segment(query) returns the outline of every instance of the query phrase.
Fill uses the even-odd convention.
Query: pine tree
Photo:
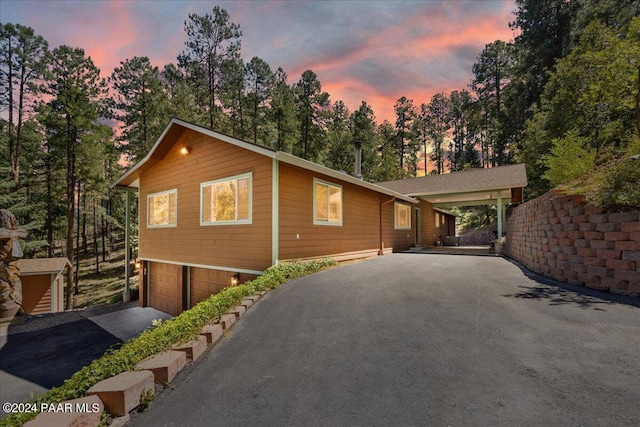
[[[4,25],[0,23],[0,89],[0,110],[7,110],[8,117],[7,126],[10,171],[13,182],[12,191],[17,191],[20,187],[20,168],[23,138],[22,131],[23,125],[29,114],[31,106],[37,95],[37,85],[42,75],[46,63],[45,59],[48,49],[48,44],[42,37],[35,34],[33,29],[19,24],[15,25],[8,23]]]
[[[179,66],[185,70],[187,76],[195,91],[198,102],[206,107],[208,126],[212,129],[216,128],[220,119],[219,94],[224,64],[229,61],[235,61],[239,57],[241,32],[239,26],[230,21],[229,13],[225,10],[215,5],[212,14],[206,14],[202,16],[190,13],[184,27],[187,34],[186,48],[178,57]]]
[[[253,143],[269,146],[268,137],[269,133],[267,128],[268,110],[274,87],[274,75],[269,66],[265,61],[257,57],[253,57],[249,63],[245,65],[245,80],[247,103],[247,114],[250,132]]]
[[[289,153],[293,153],[293,149],[296,139],[295,134],[298,126],[296,112],[295,97],[293,89],[287,83],[287,74],[279,67],[274,76],[275,80],[269,113],[269,119],[272,123],[275,129],[275,140],[272,148]]]
[[[169,118],[166,113],[167,99],[163,91],[158,68],[151,65],[148,57],[135,57],[121,62],[121,66],[115,69],[109,79],[111,86],[115,92],[114,98],[115,118],[121,122],[119,140],[121,153],[126,154],[128,160],[135,163],[146,155],[162,131]]]
[[[317,162],[322,161],[321,157],[323,146],[324,117],[323,113],[323,109],[329,105],[329,94],[322,91],[321,83],[314,72],[310,70],[306,70],[302,75],[300,80],[294,87],[295,104],[297,109],[299,124],[299,141],[294,150],[294,154],[305,159]]]
[[[416,122],[417,114],[412,100],[403,96],[398,100],[394,106],[394,110],[396,115],[396,149],[399,156],[400,168],[407,170],[410,175],[417,176],[417,154],[419,147],[416,132]]]
[[[66,255],[73,264],[75,259],[73,236],[77,184],[79,179],[79,165],[87,163],[93,136],[99,127],[98,120],[102,109],[103,97],[106,92],[106,83],[100,77],[100,72],[91,59],[86,57],[82,49],[63,46],[53,49],[51,63],[47,72],[47,82],[44,91],[52,98],[42,109],[43,124],[51,144],[52,155],[65,160],[66,232]],[[73,308],[73,277],[70,270],[67,275],[67,309]]]

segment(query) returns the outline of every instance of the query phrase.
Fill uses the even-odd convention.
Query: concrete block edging
[[[154,381],[163,385],[168,385],[186,365],[187,359],[195,361],[202,355],[209,345],[215,345],[235,322],[267,292],[261,292],[260,294],[244,297],[240,304],[230,309],[228,313],[222,316],[220,323],[205,325],[202,329],[200,336],[196,339],[180,345],[176,345],[170,350],[153,355],[138,363],[135,371],[126,371],[101,381],[90,388],[85,397],[63,402],[57,405],[69,405],[74,408],[87,408],[88,412],[67,411],[63,412],[41,413],[24,426],[35,427],[56,425],[61,427],[82,425],[87,426],[99,426],[102,412],[106,410],[113,417],[111,426],[125,425],[130,420],[129,413],[142,403],[142,394],[150,392],[152,396],[155,392]]]

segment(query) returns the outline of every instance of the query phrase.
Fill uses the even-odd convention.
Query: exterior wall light
[[[235,272],[231,277],[231,286],[236,286],[239,284],[240,274],[241,273]]]
[[[183,146],[180,150],[180,152],[182,155],[186,155],[190,154],[191,150],[191,147],[187,146]]]

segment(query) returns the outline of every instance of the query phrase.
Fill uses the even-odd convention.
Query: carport
[[[439,175],[429,175],[421,177],[378,183],[378,185],[411,197],[428,202],[436,209],[444,209],[452,207],[459,207],[496,205],[497,209],[497,233],[499,237],[503,235],[506,206],[512,203],[519,203],[523,201],[523,188],[527,186],[526,170],[524,163],[506,166],[468,170]]]

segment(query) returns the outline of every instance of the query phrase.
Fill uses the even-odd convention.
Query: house
[[[497,236],[503,236],[506,205],[513,203],[519,203],[523,201],[523,188],[528,185],[525,164],[515,164],[506,166],[478,169],[473,169],[438,175],[429,175],[421,177],[377,183],[378,185],[425,202],[437,211],[444,208],[467,206],[492,205],[497,206]],[[438,230],[432,234],[428,233],[428,239],[442,238],[444,234]],[[450,227],[447,234],[452,236]],[[446,216],[444,221],[451,221]],[[438,220],[436,215],[436,225]]]
[[[139,211],[139,257],[143,264],[140,280],[140,303],[171,314],[177,314],[227,286],[255,278],[271,265],[287,260],[320,258],[351,259],[405,250],[419,242],[430,244],[436,232],[436,217],[441,221],[443,229],[452,217],[442,211],[436,211],[430,201],[413,197],[387,186],[377,185],[285,153],[236,139],[178,119],[172,119],[148,155],[113,183],[115,187],[138,192]]]
[[[18,265],[22,287],[23,300],[22,301],[22,307],[26,314],[34,315],[59,312],[64,311],[64,273],[67,268],[73,268],[68,259],[64,258],[45,258],[23,259],[18,260]]]

